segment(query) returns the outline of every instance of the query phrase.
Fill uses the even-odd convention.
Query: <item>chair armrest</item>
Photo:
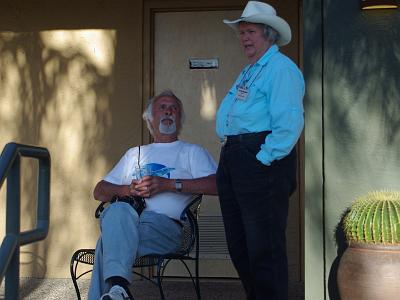
[[[193,208],[194,208],[193,210],[197,215],[197,211],[201,202],[203,194],[197,194],[195,195],[193,195],[189,202],[182,212],[180,216],[180,220],[185,221],[186,221],[187,217],[187,213],[189,212],[194,213],[190,210]]]
[[[196,205],[200,204],[203,195],[201,194],[196,194],[195,196],[194,194],[190,200],[190,201],[182,212],[180,218],[183,221],[187,220],[186,219],[186,215],[188,211],[189,210],[195,205]],[[109,202],[101,202],[96,209],[95,214],[95,218],[99,218],[101,216],[100,215],[105,208],[105,206],[109,204]],[[196,210],[198,209],[197,207]]]

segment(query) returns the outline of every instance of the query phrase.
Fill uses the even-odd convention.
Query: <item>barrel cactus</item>
[[[354,242],[376,244],[400,244],[400,192],[382,191],[375,191],[356,199],[350,208],[344,219],[344,230],[349,243]]]

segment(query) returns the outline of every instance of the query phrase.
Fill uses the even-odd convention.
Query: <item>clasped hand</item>
[[[168,184],[169,179],[161,177],[155,176],[144,176],[144,177],[138,180],[132,180],[131,184],[130,185],[130,193],[133,195],[142,197],[146,198],[150,198],[153,195],[165,190]]]

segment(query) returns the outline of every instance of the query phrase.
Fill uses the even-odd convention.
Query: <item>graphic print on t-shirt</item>
[[[161,177],[170,178],[170,172],[176,168],[170,168],[165,166],[165,165],[154,163],[150,163],[149,164],[145,164],[145,165],[140,167],[136,167],[134,172],[133,175],[134,178],[139,179],[145,176],[157,176]]]

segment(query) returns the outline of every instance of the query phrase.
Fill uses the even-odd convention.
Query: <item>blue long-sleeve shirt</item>
[[[294,62],[280,52],[278,46],[274,45],[252,66],[247,64],[223,100],[217,112],[216,131],[221,140],[226,136],[265,131],[271,131],[257,155],[257,159],[265,165],[270,165],[274,160],[278,160],[288,155],[295,145],[304,127],[304,119],[303,98],[305,90],[303,75]],[[237,86],[247,87],[248,91],[247,97],[243,100],[237,97]]]

